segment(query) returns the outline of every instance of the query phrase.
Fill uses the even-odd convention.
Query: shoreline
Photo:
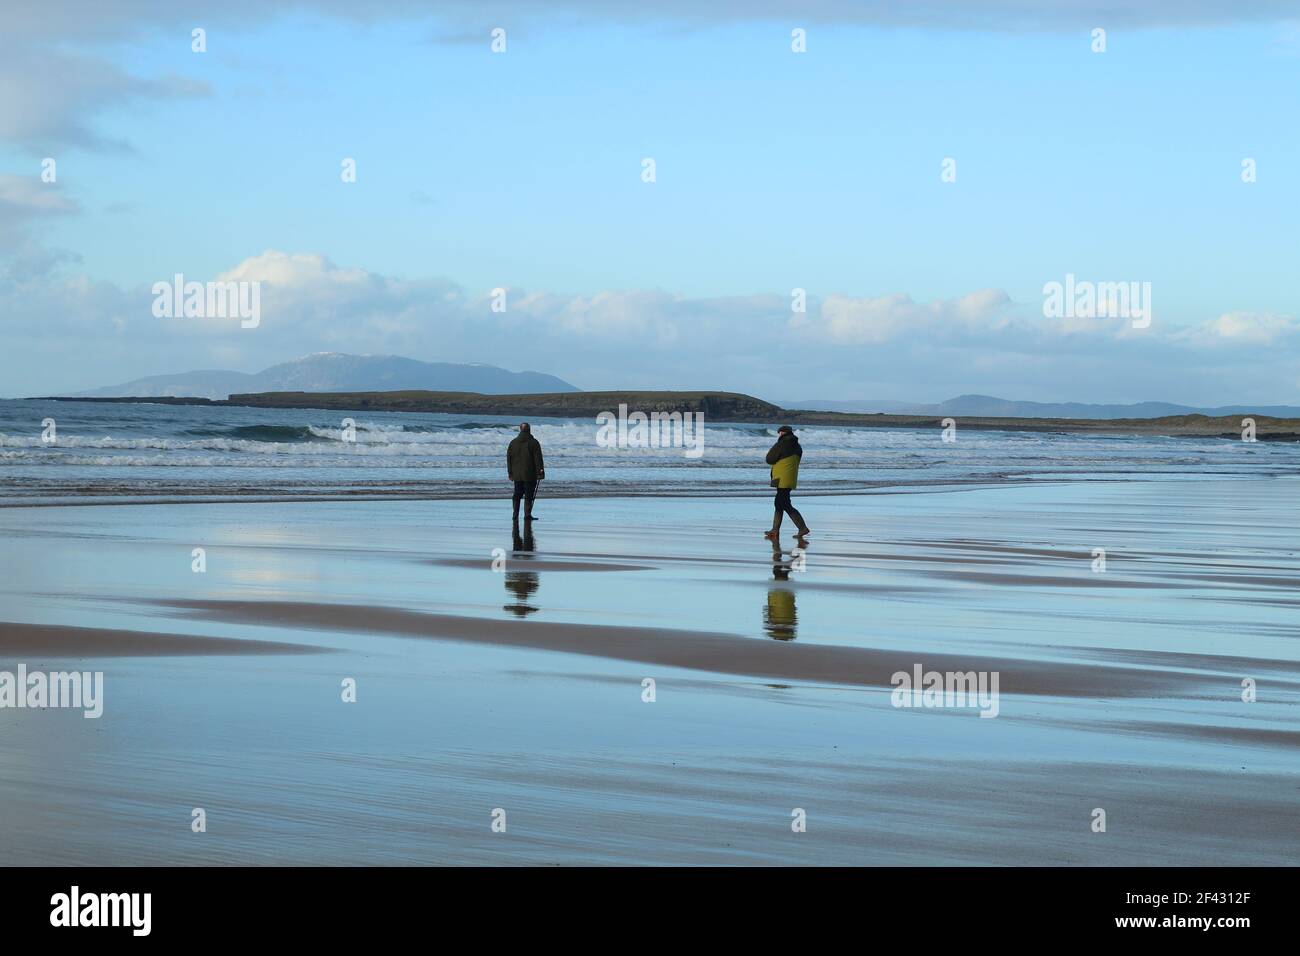
[[[146,497],[127,492],[116,494],[65,495],[53,500],[51,495],[44,500],[0,499],[0,509],[96,507],[103,506],[225,505],[310,503],[457,502],[510,501],[510,487],[504,483],[501,490],[478,493],[444,493],[417,491],[303,494],[287,491],[278,494],[240,495],[227,493],[209,496],[199,493],[166,497]],[[1030,479],[997,481],[942,482],[926,485],[915,482],[903,482],[851,489],[799,489],[799,499],[941,494],[1069,485],[1109,485],[1134,483],[1129,477],[1075,479],[1054,477],[1049,479]],[[539,493],[537,501],[550,500],[626,501],[658,499],[713,501],[756,500],[771,502],[771,491],[767,488],[726,492],[715,490],[688,491],[667,488],[641,492],[622,489],[615,491],[547,491],[544,499]],[[1220,481],[1274,481],[1297,476],[1263,474],[1259,475],[1218,476]],[[1157,477],[1143,480],[1151,482],[1164,480]]]
[[[782,408],[749,396],[718,392],[587,392],[528,395],[484,395],[475,393],[399,391],[395,392],[275,392],[233,395],[224,400],[174,397],[93,397],[43,396],[19,400],[34,401],[85,402],[103,404],[143,404],[336,411],[522,416],[568,419],[592,417],[622,403],[646,412],[705,414],[707,420],[737,424],[773,425],[778,422],[807,426],[918,429],[940,429],[953,420],[959,428],[986,431],[1021,431],[1120,436],[1241,438],[1243,418],[1255,419],[1257,441],[1300,442],[1300,419],[1255,415],[1206,416],[1198,414],[1128,419],[1016,418],[846,413]]]

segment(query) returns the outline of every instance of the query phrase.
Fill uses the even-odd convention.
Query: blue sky
[[[968,391],[1046,400],[1300,403],[1296,209],[1300,207],[1300,31],[1267,15],[1247,21],[1211,2],[1204,22],[1184,23],[1175,7],[1149,3],[1149,23],[1081,11],[1072,3],[1030,25],[991,2],[981,30],[912,22],[902,5],[874,3],[865,17],[822,3],[813,21],[779,7],[760,19],[729,15],[617,18],[596,3],[505,5],[493,20],[454,3],[434,18],[395,2],[364,21],[336,17],[332,3],[301,3],[279,16],[227,4],[131,16],[55,2],[51,22],[10,22],[0,49],[13,55],[0,105],[0,303],[11,346],[0,359],[0,395],[51,393],[197,367],[256,369],[311,351],[393,352],[427,360],[474,361],[552,372],[585,387],[731,388],[774,398],[892,398],[933,401]],[[192,328],[151,318],[148,286],[177,272],[202,281],[233,272],[268,283],[264,325]],[[1101,318],[1085,329],[1044,319],[1042,285],[1070,274],[1096,281],[1150,281],[1155,322],[1144,336]],[[809,316],[795,320],[788,305],[792,288],[808,290]],[[486,307],[493,287],[510,289],[504,317]],[[1107,28],[1107,52],[1092,53],[1088,24]],[[190,26],[207,28],[208,53],[190,52]],[[507,28],[507,53],[489,51],[491,25]],[[40,183],[40,159],[57,158],[58,183]],[[808,53],[790,52],[790,29],[808,29]],[[357,159],[358,182],[340,182],[342,158]],[[940,182],[943,158],[957,160],[957,182]],[[641,182],[642,158],[655,158],[657,182]],[[1240,181],[1245,157],[1257,161],[1258,182]],[[53,50],[59,70],[33,66]]]

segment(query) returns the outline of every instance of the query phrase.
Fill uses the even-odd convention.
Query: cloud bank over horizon
[[[403,278],[336,264],[322,254],[267,250],[213,277],[185,276],[186,281],[260,282],[262,319],[256,328],[241,328],[239,318],[155,318],[151,287],[124,288],[71,273],[0,281],[0,313],[18,350],[57,353],[72,343],[105,356],[98,378],[52,376],[39,368],[8,370],[6,396],[81,390],[141,376],[218,367],[250,372],[315,351],[402,355],[428,361],[478,362],[553,373],[586,389],[638,388],[722,389],[786,398],[937,400],[961,393],[990,391],[1022,399],[1097,401],[1169,400],[1191,404],[1282,403],[1289,397],[1273,383],[1296,385],[1300,322],[1291,316],[1233,311],[1192,325],[1168,326],[1156,315],[1150,329],[1134,329],[1129,319],[1046,318],[1040,302],[1016,302],[1003,290],[981,289],[952,299],[918,302],[904,292],[872,297],[807,294],[804,312],[794,311],[792,294],[768,293],[695,299],[662,290],[613,290],[587,295],[528,289],[469,290],[446,278]],[[1187,369],[1203,367],[1214,383],[1187,380]]]

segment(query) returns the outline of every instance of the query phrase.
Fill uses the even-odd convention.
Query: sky
[[[56,394],[197,368],[258,369],[315,351],[385,354],[551,372],[583,388],[719,388],[781,399],[937,401],[968,392],[1044,401],[1300,404],[1300,290],[1293,279],[1300,247],[1300,22],[1284,3],[1004,0],[665,2],[646,6],[587,0],[475,3],[53,1],[0,7],[0,396]],[[260,282],[261,319],[155,316],[153,283],[184,279]],[[1046,284],[1091,281],[1149,288],[1149,323],[1126,315],[1044,315]],[[193,51],[193,29],[205,30],[206,52]],[[805,52],[792,50],[792,30],[804,30]],[[492,50],[494,28],[505,30],[505,51]]]

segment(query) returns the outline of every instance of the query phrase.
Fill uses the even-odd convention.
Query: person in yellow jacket
[[[792,428],[786,424],[778,429],[777,440],[765,457],[770,466],[771,486],[777,489],[774,504],[775,509],[772,529],[764,534],[767,539],[773,540],[778,537],[784,514],[788,514],[796,524],[798,538],[807,535],[810,531],[800,513],[791,503],[790,493],[797,487],[797,479],[802,450]]]

